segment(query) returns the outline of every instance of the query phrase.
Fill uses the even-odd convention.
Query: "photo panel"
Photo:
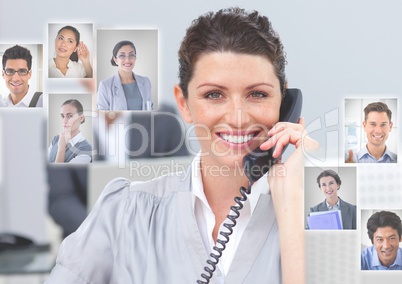
[[[92,126],[93,118],[97,115],[91,110],[92,98],[92,94],[57,94],[53,93],[49,95],[48,134],[47,144],[48,150],[48,163],[55,163],[84,164],[92,163],[93,155],[93,135]],[[63,147],[65,151],[59,151],[59,147]],[[60,160],[58,157],[65,158]],[[63,138],[62,142],[58,141]]]
[[[305,167],[305,228],[311,230],[355,230],[357,222],[357,200],[356,167]]]
[[[93,35],[93,24],[87,23],[48,23],[48,56],[47,60],[48,72],[48,78],[93,78],[93,58],[95,53]]]
[[[158,30],[154,29],[142,29],[120,30],[97,30],[97,109],[102,110],[158,110]]]
[[[398,152],[398,121],[397,98],[351,98],[345,100],[345,124],[344,158],[346,163],[370,163],[374,162],[383,163],[396,163],[396,156]],[[390,157],[384,156],[373,159],[363,155],[367,153],[375,157],[373,150],[368,149],[366,145],[379,145],[386,144],[386,148],[390,153]],[[383,112],[384,109],[389,109],[391,116],[391,121],[387,120],[386,112]],[[365,107],[369,115],[369,121],[365,121]],[[369,109],[376,109],[381,111],[369,111]],[[380,125],[386,123],[381,128]],[[378,115],[374,116],[375,112]],[[376,129],[375,124],[378,126]]]
[[[369,209],[361,210],[361,250],[360,254],[361,262],[361,270],[374,270],[378,271],[395,270],[402,270],[402,245],[401,241],[402,219],[402,208],[396,209]]]
[[[11,43],[9,44],[0,44],[0,58],[2,63],[5,50],[16,52],[19,48],[17,55],[23,57],[29,57],[29,53],[32,57],[30,69],[27,60],[21,59],[23,60],[17,59],[13,60],[12,67],[7,59],[4,67],[2,64],[2,77],[0,80],[0,107],[30,107],[28,106],[42,107],[44,102],[43,95],[43,44],[38,44]],[[19,71],[15,69],[24,69],[28,70],[28,74],[18,74],[18,72],[13,75],[7,75],[4,69],[12,69],[15,71]],[[25,94],[18,102],[13,101],[10,94],[12,92],[19,96]],[[18,83],[18,86],[10,85],[11,80],[14,82]],[[36,96],[35,93],[39,93]]]

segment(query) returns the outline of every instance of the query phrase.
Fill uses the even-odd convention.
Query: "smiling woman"
[[[90,61],[90,53],[87,47],[83,41],[80,41],[80,32],[74,26],[63,26],[57,33],[54,44],[55,50],[55,57],[49,61],[49,78],[92,78],[93,70]]]
[[[151,83],[149,78],[135,74],[133,71],[137,58],[137,51],[134,45],[131,41],[124,40],[119,42],[114,46],[111,60],[111,64],[118,67],[118,74],[100,82],[97,97],[97,105],[99,110],[152,110],[153,106],[151,92]]]
[[[183,117],[187,123],[194,123],[197,137],[202,138],[206,135],[212,139],[200,139],[202,152],[210,153],[203,158],[203,164],[226,165],[230,164],[235,167],[235,162],[241,161],[242,157],[268,139],[267,134],[268,130],[278,122],[280,105],[282,97],[278,79],[275,74],[271,63],[266,57],[246,54],[239,54],[232,52],[215,52],[201,55],[195,64],[194,75],[188,86],[188,98],[184,97],[180,87],[176,86],[176,97]],[[209,130],[207,134],[205,129]],[[245,177],[236,177],[240,179]]]
[[[317,205],[310,208],[310,213],[315,212],[325,212],[335,210],[340,210],[342,229],[356,229],[356,212],[357,210],[356,205],[353,205],[345,201],[338,196],[338,192],[342,184],[341,179],[337,173],[333,170],[327,169],[320,173],[317,178],[317,182],[318,186],[325,196],[325,200],[321,203]],[[323,229],[321,228],[315,228],[318,229]]]
[[[303,180],[303,150],[311,150],[318,147],[317,143],[306,135],[302,118],[298,123],[278,122],[282,99],[286,88],[284,51],[279,37],[273,30],[268,18],[255,11],[249,12],[236,8],[207,13],[195,20],[187,31],[179,51],[179,83],[174,88],[174,93],[181,115],[186,122],[193,123],[201,149],[191,164],[191,175],[174,174],[143,183],[132,182],[122,179],[115,179],[108,184],[88,218],[77,231],[64,240],[54,269],[47,283],[210,283],[304,283],[304,243],[302,210]],[[280,162],[271,167],[269,176],[265,175],[253,184],[237,166],[252,148],[260,147],[265,150],[287,144],[293,144],[297,147],[284,164]],[[251,192],[244,204],[229,241],[222,247],[216,249],[226,237],[228,228],[225,223],[241,187],[251,185]],[[223,251],[221,258],[211,255],[211,251]],[[94,253],[101,253],[102,257],[94,257]],[[278,157],[281,151],[276,151],[273,156]]]

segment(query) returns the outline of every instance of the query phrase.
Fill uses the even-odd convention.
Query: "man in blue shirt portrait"
[[[349,155],[345,162],[348,163],[397,163],[397,155],[389,150],[386,145],[386,142],[393,126],[392,117],[392,112],[384,102],[375,102],[367,105],[364,109],[365,118],[363,122],[363,126],[367,137],[367,144],[359,152],[355,153],[351,150],[349,150]]]
[[[402,225],[400,217],[393,212],[385,211],[381,211],[373,214],[368,220],[367,225],[368,235],[373,245],[362,250],[361,255],[361,270],[402,270],[402,248],[399,247],[399,243],[402,241],[401,237],[402,233]]]

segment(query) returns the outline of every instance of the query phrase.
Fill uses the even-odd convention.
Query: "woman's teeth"
[[[220,136],[226,141],[230,143],[238,144],[245,143],[246,143],[251,140],[254,136],[254,134],[242,135],[234,135],[222,134],[221,132]]]

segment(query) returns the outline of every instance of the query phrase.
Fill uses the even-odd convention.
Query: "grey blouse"
[[[191,175],[177,174],[161,177],[148,182],[133,182],[120,178],[113,180],[107,185],[90,214],[77,231],[66,238],[61,245],[55,267],[46,283],[68,284],[75,283],[169,283],[182,284],[195,283],[199,279],[209,255],[204,246],[197,225],[192,204]],[[225,279],[225,283],[262,283],[277,284],[281,283],[281,272],[278,229],[270,194],[261,194],[250,221],[245,230]],[[218,283],[213,277],[210,283]]]
[[[134,81],[134,82],[126,84],[122,84],[127,103],[127,109],[130,110],[142,110],[143,102],[143,100],[138,86],[137,81]]]
[[[84,140],[77,143],[73,146],[72,147],[70,143],[68,143],[66,147],[64,163],[69,163],[72,159],[81,154],[84,154],[90,156],[92,162],[92,146],[86,141],[88,140]],[[57,155],[59,135],[56,135],[53,139],[51,143],[52,148],[51,146],[50,152],[48,156],[48,161],[52,163],[54,163]]]

